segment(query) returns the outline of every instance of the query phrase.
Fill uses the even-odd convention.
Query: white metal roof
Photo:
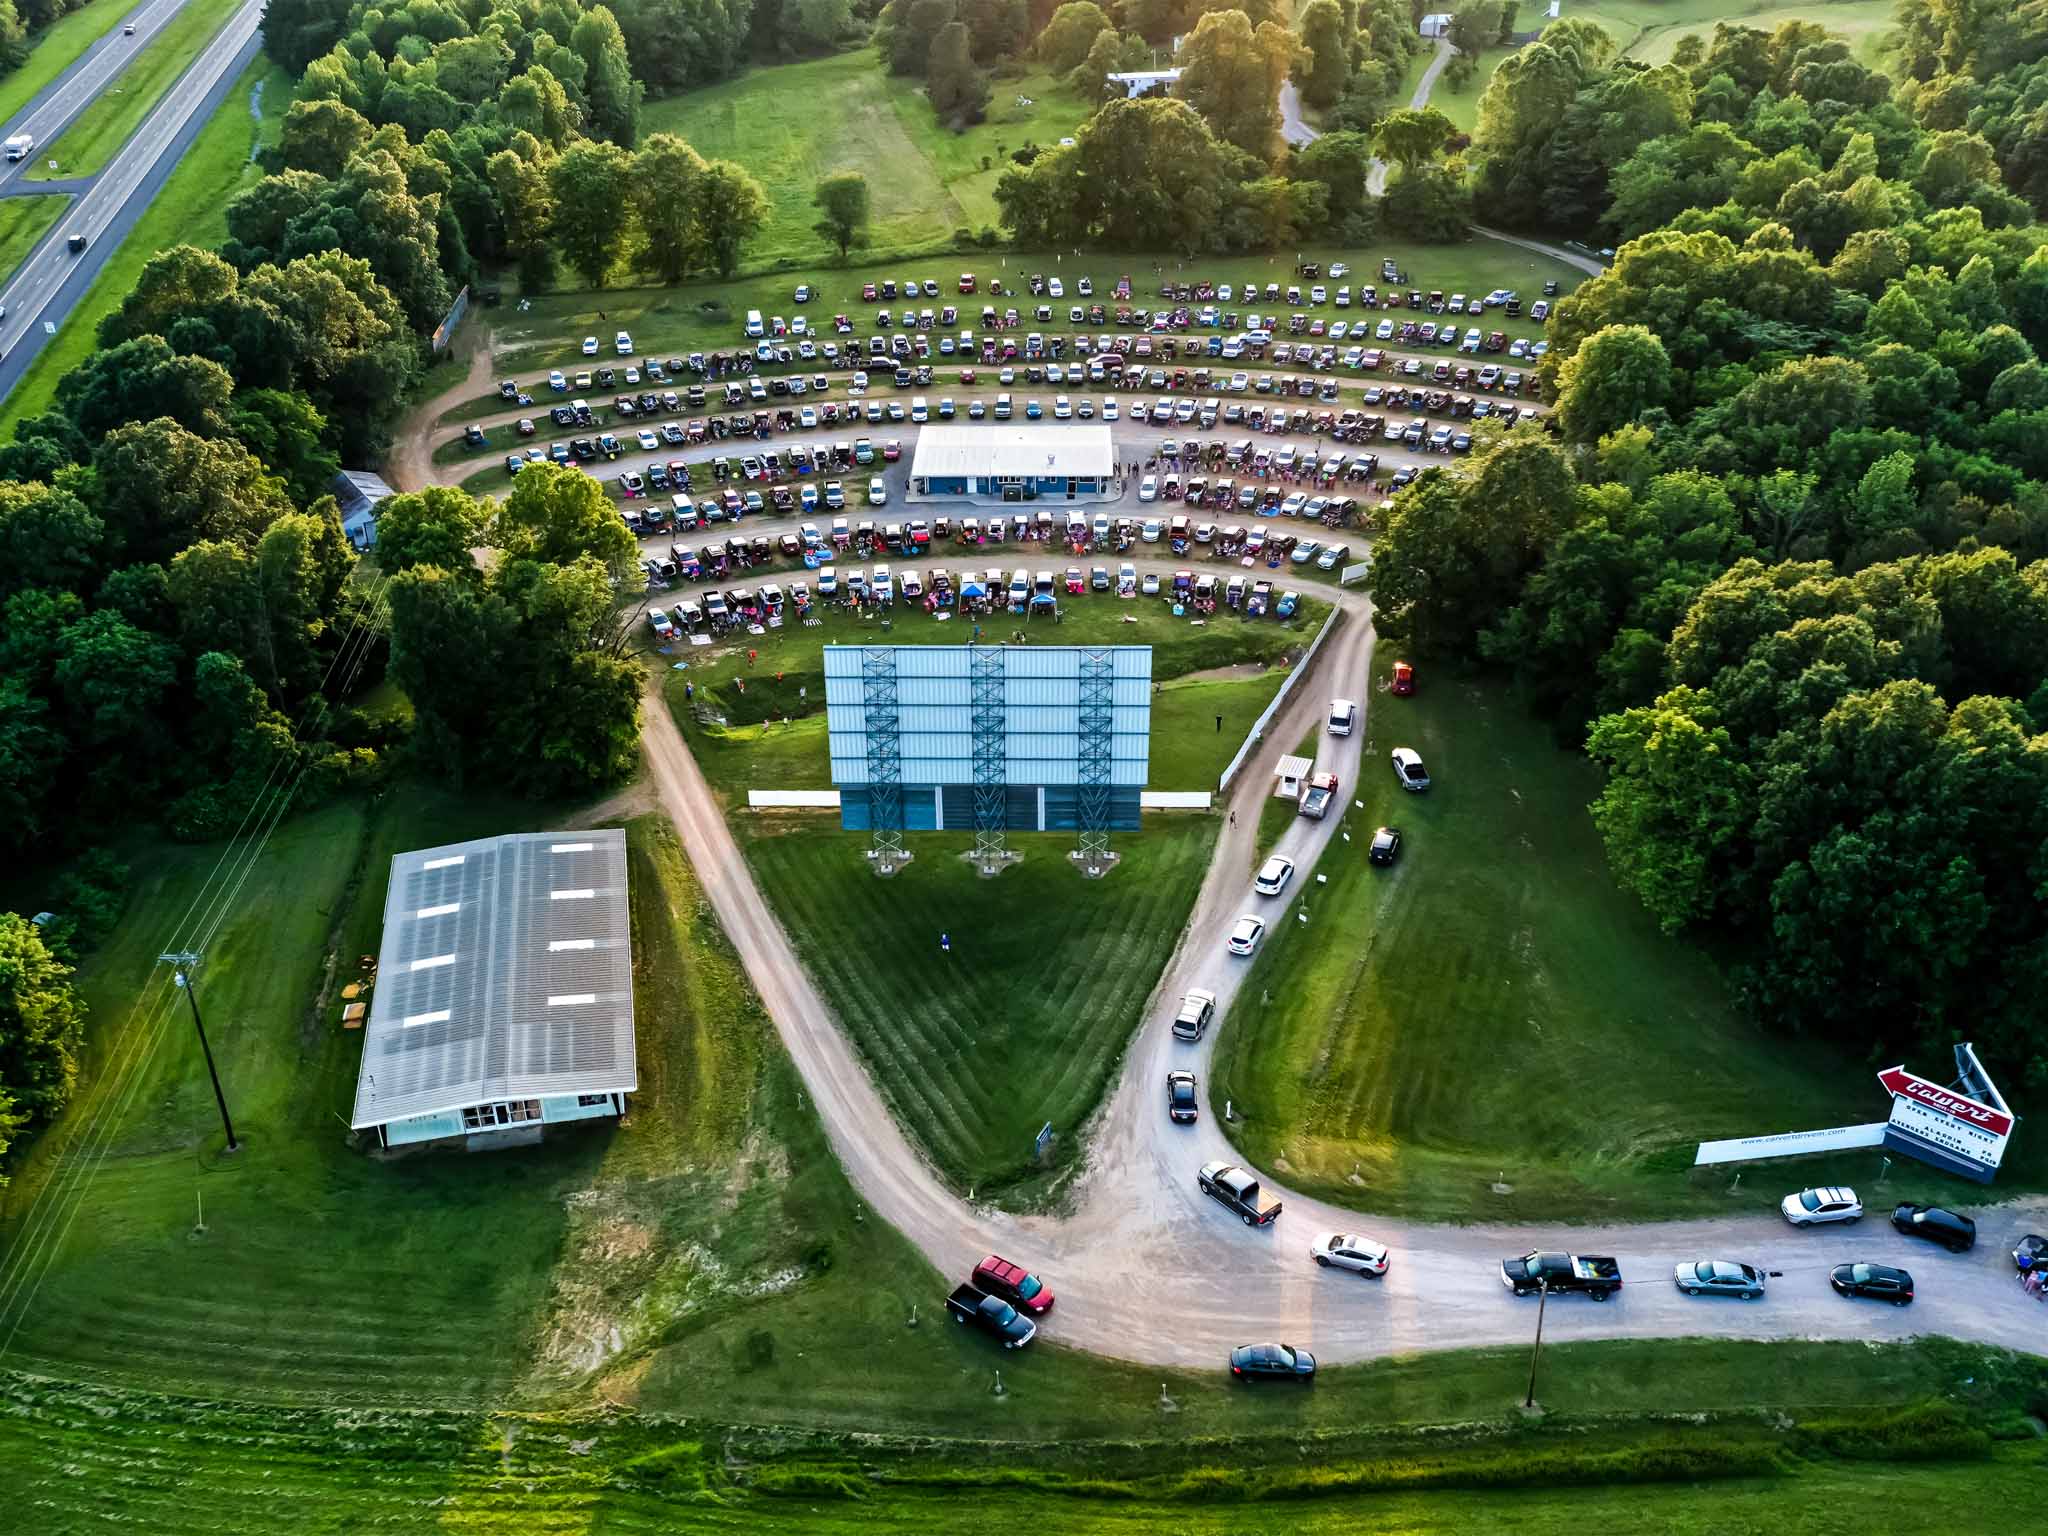
[[[1276,777],[1295,779],[1306,777],[1312,770],[1313,760],[1308,757],[1288,754],[1280,757],[1276,766]]]
[[[927,425],[918,434],[911,472],[913,478],[995,476],[1108,478],[1114,471],[1114,458],[1110,429],[1102,423],[1023,423]]]
[[[403,853],[393,858],[376,985],[366,1028],[353,1127],[514,1098],[636,1090],[625,834],[609,830],[519,834]]]

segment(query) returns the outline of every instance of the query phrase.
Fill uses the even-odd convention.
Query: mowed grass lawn
[[[241,4],[241,0],[187,0],[182,9],[149,40],[147,44],[55,140],[37,146],[35,168],[28,172],[29,181],[97,174],[130,137],[165,92],[201,54],[209,42]]]
[[[824,725],[823,648],[828,644],[969,644],[974,620],[937,621],[918,611],[901,609],[889,627],[836,610],[826,610],[815,628],[793,623],[756,637],[737,630],[708,647],[679,646],[655,663],[669,666],[665,695],[706,774],[729,808],[744,806],[749,788],[830,788]],[[1000,615],[981,621],[983,642],[999,644],[1020,628],[1038,645],[1150,644],[1154,679],[1165,684],[1154,697],[1152,788],[1174,790],[1214,789],[1220,773],[1328,612],[1328,605],[1306,598],[1292,621],[1249,621],[1223,616],[1204,626],[1171,616],[1161,599],[1122,599],[1094,592],[1062,600],[1067,618],[1058,625]],[[1247,678],[1175,680],[1207,669],[1259,665],[1267,670]],[[1041,558],[1017,556],[1016,562],[1037,569]],[[726,583],[756,585],[744,574]],[[788,584],[788,573],[766,577]]]
[[[127,297],[151,256],[182,242],[212,250],[226,238],[225,207],[230,200],[262,177],[251,156],[258,143],[275,143],[290,99],[292,79],[261,55],[244,72],[78,306],[69,315],[0,408],[0,434],[11,434],[12,426],[49,408],[59,380],[95,350],[98,323]],[[252,114],[252,92],[261,83],[261,118]]]
[[[997,222],[993,188],[1007,162],[1005,153],[1033,140],[1048,145],[1073,132],[1090,110],[1084,102],[1044,75],[997,83],[988,120],[956,136],[937,122],[918,82],[886,75],[874,50],[864,50],[752,71],[733,81],[647,104],[642,132],[677,132],[708,158],[730,159],[746,167],[769,193],[769,226],[747,253],[750,264],[820,260],[832,249],[812,228],[818,212],[810,205],[817,181],[836,170],[859,170],[869,179],[872,202],[871,253],[926,251],[949,245],[957,227],[978,231]],[[1031,97],[1033,106],[1018,106],[1018,97]]]
[[[1875,1183],[1881,1166],[1875,1150],[1746,1173],[1746,1189],[1731,1195],[1732,1169],[1688,1174],[1698,1140],[1869,1121],[1886,1109],[1872,1070],[1812,1041],[1771,1035],[1742,1019],[1718,968],[1699,950],[1665,937],[1614,881],[1585,807],[1599,788],[1594,768],[1558,747],[1504,686],[1423,669],[1419,695],[1403,701],[1382,691],[1389,655],[1369,711],[1360,809],[1318,867],[1330,882],[1310,900],[1310,926],[1287,925],[1256,963],[1272,1007],[1231,1013],[1208,1088],[1215,1103],[1235,1102],[1237,1144],[1292,1185],[1370,1209],[1434,1219],[1632,1219],[1754,1207],[1783,1181]],[[1889,1198],[1959,1198],[1959,1186],[1911,1163],[1895,1162],[1884,1190]],[[1435,785],[1425,796],[1400,792],[1385,764],[1394,745],[1420,750]],[[1384,871],[1366,863],[1370,831],[1385,822],[1405,834],[1400,864]],[[2038,1181],[2039,1161],[2012,1159],[2002,1183]]]
[[[4,283],[44,236],[71,200],[68,196],[54,194],[38,196],[23,196],[0,199],[0,283]]]

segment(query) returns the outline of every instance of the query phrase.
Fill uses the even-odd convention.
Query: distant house
[[[371,471],[345,470],[337,474],[330,487],[338,502],[344,532],[359,551],[370,549],[376,541],[376,506],[396,493],[380,476]]]
[[[1107,76],[1108,81],[1122,86],[1129,100],[1157,94],[1162,95],[1170,91],[1182,74],[1179,68],[1165,70],[1112,73]]]
[[[1425,38],[1436,39],[1446,37],[1449,33],[1453,18],[1449,12],[1422,16],[1419,26],[1420,35]]]

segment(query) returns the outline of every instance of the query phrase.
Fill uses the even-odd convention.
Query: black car
[[[465,427],[464,435],[467,445],[472,448],[481,448],[488,445],[488,438],[483,428],[474,424]]]
[[[1375,831],[1368,853],[1369,860],[1373,865],[1386,866],[1392,865],[1400,855],[1401,835],[1397,829],[1382,826]]]
[[[1938,1243],[1952,1252],[1963,1252],[1972,1248],[1977,1237],[1973,1219],[1941,1208],[1902,1203],[1894,1208],[1891,1217],[1892,1226],[1902,1234]]]
[[[1277,1343],[1264,1343],[1236,1347],[1230,1354],[1230,1367],[1233,1378],[1246,1381],[1269,1380],[1291,1380],[1306,1383],[1312,1380],[1316,1369],[1314,1355],[1289,1345]]]
[[[1168,1072],[1166,1080],[1169,1119],[1177,1123],[1193,1123],[1199,1117],[1195,1075],[1182,1069]]]
[[[2037,1268],[2048,1270],[2048,1237],[2029,1233],[2018,1241],[2013,1251],[2013,1259],[2017,1268],[2024,1270]]]
[[[1835,1266],[1831,1272],[1830,1283],[1837,1293],[1849,1297],[1865,1297],[1888,1301],[1902,1306],[1912,1302],[1914,1293],[1912,1278],[1908,1272],[1891,1266],[1858,1262]]]

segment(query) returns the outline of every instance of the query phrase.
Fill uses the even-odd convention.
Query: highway
[[[12,119],[0,126],[0,139],[27,132],[34,138],[35,152],[21,162],[0,162],[0,195],[26,195],[51,190],[47,184],[30,184],[23,179],[43,160],[48,147],[79,113],[144,49],[183,6],[186,0],[147,0],[114,25]],[[133,36],[123,32],[126,25],[135,28]]]
[[[76,200],[0,291],[0,398],[11,392],[45,344],[86,293],[257,51],[265,0],[247,0],[170,89],[119,153]],[[56,111],[56,98],[62,94],[74,116],[112,74],[99,72],[103,41],[23,115]],[[160,29],[183,0],[153,0],[136,14],[138,33],[132,40],[115,32],[113,41],[130,46],[118,62],[122,64],[145,39],[143,16],[150,30]],[[81,255],[69,251],[68,240],[81,233],[89,242]],[[10,181],[0,191],[19,195],[30,188]],[[50,141],[38,132],[38,151]]]

